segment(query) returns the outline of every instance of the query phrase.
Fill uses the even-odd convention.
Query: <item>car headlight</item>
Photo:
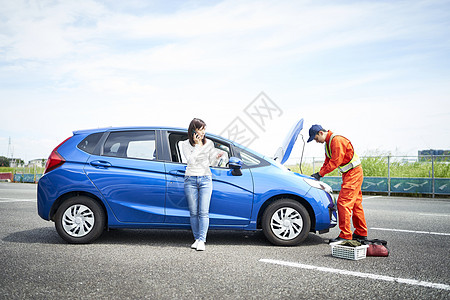
[[[312,179],[307,178],[303,178],[306,183],[315,188],[323,190],[328,193],[331,194],[332,192],[332,188],[327,184],[323,182]]]

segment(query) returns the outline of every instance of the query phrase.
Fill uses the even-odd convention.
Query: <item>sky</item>
[[[252,136],[246,139],[249,147],[267,156],[273,155],[293,125],[304,118],[303,139],[307,139],[309,126],[317,124],[349,138],[360,156],[384,154],[399,155],[417,155],[417,150],[450,148],[450,1],[272,1],[268,0],[178,1],[152,1],[140,0],[118,1],[42,1],[0,0],[0,156],[13,156],[26,161],[47,157],[54,148],[76,130],[114,126],[158,126],[187,127],[194,116],[203,119],[207,125],[207,131],[228,137],[231,128]],[[312,142],[305,145],[304,157],[324,157],[323,145]],[[292,155],[300,157],[303,145],[300,137]]]

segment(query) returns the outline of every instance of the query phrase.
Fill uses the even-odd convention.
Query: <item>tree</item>
[[[0,166],[3,167],[10,167],[10,164],[9,159],[3,156],[0,156]]]

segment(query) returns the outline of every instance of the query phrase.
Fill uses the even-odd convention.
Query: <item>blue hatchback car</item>
[[[107,228],[190,228],[189,212],[184,193],[184,176],[186,165],[179,143],[187,139],[187,129],[152,127],[120,127],[77,131],[53,150],[48,159],[45,172],[38,184],[38,214],[45,220],[54,221],[58,234],[69,243],[89,243],[95,241]],[[272,244],[289,246],[301,243],[310,232],[324,233],[336,225],[336,207],[330,186],[311,177],[292,172],[282,165],[288,158],[303,124],[303,119],[294,126],[274,159],[265,157],[230,140],[209,133],[206,137],[214,142],[215,147],[227,153],[227,159],[212,167],[213,190],[210,208],[210,229],[243,230],[261,230]]]

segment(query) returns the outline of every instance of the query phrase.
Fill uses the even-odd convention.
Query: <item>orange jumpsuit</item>
[[[362,236],[367,236],[367,228],[362,203],[362,195],[361,188],[363,180],[363,170],[360,164],[354,168],[342,174],[342,184],[337,203],[339,227],[341,231],[339,237],[352,240],[351,220],[355,229],[354,234]],[[354,153],[353,147],[349,140],[344,137],[336,135],[332,140],[330,145],[331,159],[326,156],[325,161],[319,173],[322,177],[331,172],[339,166],[343,166],[349,162],[353,157]],[[325,142],[329,143],[330,138],[333,133],[329,130]]]

